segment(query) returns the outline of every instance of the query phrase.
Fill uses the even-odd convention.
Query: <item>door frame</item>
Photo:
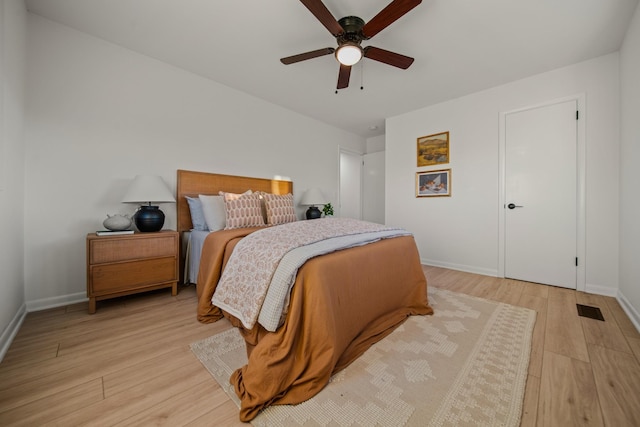
[[[576,222],[577,226],[576,235],[576,255],[579,259],[576,274],[576,290],[585,292],[586,286],[586,151],[586,95],[582,93],[531,105],[522,108],[500,112],[499,125],[499,202],[498,211],[499,215],[498,236],[498,277],[505,278],[505,230],[506,222],[505,213],[506,205],[506,118],[510,114],[531,110],[569,101],[576,101],[579,117],[577,121],[577,142],[576,153],[577,191]]]

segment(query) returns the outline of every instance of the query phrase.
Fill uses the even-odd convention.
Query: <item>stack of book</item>
[[[107,230],[100,230],[95,233],[99,236],[108,236],[119,235],[134,234],[134,230],[121,230],[117,231]]]

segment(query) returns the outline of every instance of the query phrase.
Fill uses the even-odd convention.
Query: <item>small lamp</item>
[[[175,203],[175,199],[165,183],[160,176],[148,175],[137,175],[130,185],[122,201],[124,203],[144,203],[134,215],[137,228],[142,232],[155,232],[161,230],[164,224],[165,216],[158,206],[152,206],[152,203]]]
[[[301,205],[306,205],[310,206],[306,212],[306,219],[316,219],[321,217],[321,212],[316,205],[322,205],[327,202],[326,198],[318,188],[311,188],[304,193],[300,202]]]

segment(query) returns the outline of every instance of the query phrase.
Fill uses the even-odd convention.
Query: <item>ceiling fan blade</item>
[[[340,64],[340,68],[338,78],[337,89],[342,89],[348,87],[350,78],[351,68],[353,67]]]
[[[340,35],[344,33],[343,29],[335,18],[322,2],[321,0],[300,0],[307,8],[328,30],[332,35],[336,36]]]
[[[283,64],[287,65],[314,58],[330,54],[332,54],[336,49],[330,47],[307,52],[279,59]]]
[[[369,46],[364,48],[364,56],[371,59],[393,66],[403,69],[407,69],[414,61],[414,58],[371,46]]]
[[[411,10],[420,4],[422,0],[394,0],[368,22],[365,25],[362,29],[362,33],[368,40]]]

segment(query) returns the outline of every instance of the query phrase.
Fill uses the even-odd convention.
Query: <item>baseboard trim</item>
[[[27,302],[27,312],[39,311],[52,308],[83,302],[87,301],[88,299],[85,292],[72,294],[30,301]]]
[[[0,363],[4,357],[20,328],[26,316],[30,312],[34,312],[87,301],[86,293],[82,292],[63,296],[41,299],[27,302],[22,305],[13,318],[0,337]]]
[[[618,299],[620,303],[634,323],[634,325],[640,332],[640,314],[635,310],[618,290],[619,289],[599,285],[587,284],[585,291],[587,293],[612,297]],[[471,266],[426,259],[421,259],[421,264],[429,266],[440,267],[449,269],[494,277],[498,277],[497,270],[480,268]],[[632,316],[631,312],[635,313]]]
[[[625,312],[635,327],[638,332],[640,332],[640,313],[635,309],[624,295],[619,290],[615,296],[617,301],[618,301]]]
[[[460,271],[477,274],[488,276],[497,277],[497,269],[489,269],[471,266],[437,261],[438,260],[422,259],[421,257],[421,264],[425,265],[450,269]]]
[[[590,284],[586,284],[585,288],[585,292],[590,294],[594,294],[612,297],[616,297],[618,293],[618,289],[604,286]]]
[[[0,337],[0,363],[4,357],[20,328],[25,318],[27,313],[27,309],[26,304],[22,304],[22,305],[17,312]]]

